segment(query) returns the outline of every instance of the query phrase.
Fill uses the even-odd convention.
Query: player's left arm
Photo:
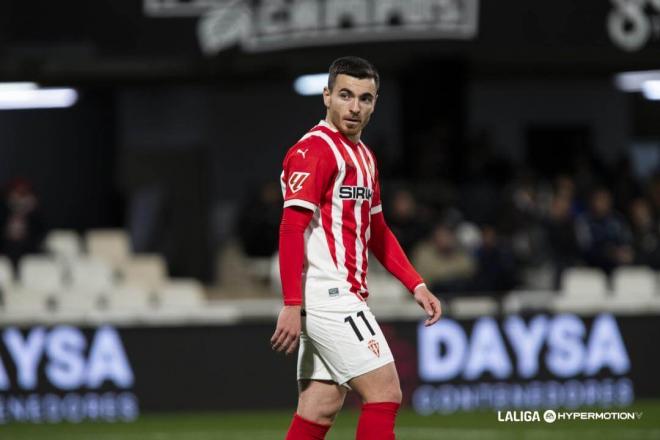
[[[415,300],[425,311],[429,316],[424,323],[429,327],[440,319],[442,312],[440,301],[427,287],[422,278],[413,267],[395,236],[385,221],[382,211],[379,210],[371,215],[371,236],[369,242],[369,248],[385,268],[394,276],[412,293]]]

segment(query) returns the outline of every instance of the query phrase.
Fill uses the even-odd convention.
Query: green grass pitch
[[[0,425],[0,440],[245,440],[274,440],[283,439],[292,412],[230,412],[187,414],[155,414],[143,415],[137,422],[112,424],[98,423],[64,424],[18,424]],[[560,421],[550,424],[544,422],[514,423],[497,422],[497,413],[493,411],[448,415],[419,416],[409,410],[401,411],[397,425],[397,440],[451,440],[455,439],[486,440],[512,439],[549,440],[603,440],[607,439],[626,440],[631,439],[660,440],[660,400],[640,402],[624,411],[643,411],[643,419],[634,421]],[[344,410],[326,438],[330,440],[354,440],[354,430],[358,415],[356,411]]]

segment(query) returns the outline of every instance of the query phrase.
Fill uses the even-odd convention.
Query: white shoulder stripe
[[[367,177],[366,175],[366,179],[367,183],[366,186],[371,189],[373,188],[373,178],[372,173],[370,169],[370,164],[365,157],[365,155],[362,148],[358,147],[358,151],[361,159],[366,171]]]
[[[375,160],[371,151],[361,142],[360,141],[360,146],[365,153],[369,161],[369,167],[374,179],[375,179],[375,173],[376,169]]]
[[[309,132],[300,138],[298,142],[305,140],[314,135],[314,133],[313,132]]]

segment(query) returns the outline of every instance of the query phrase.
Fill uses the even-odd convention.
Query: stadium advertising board
[[[653,330],[652,325],[647,328],[648,333],[636,331],[637,325],[628,318],[617,318],[609,313],[586,319],[573,314],[546,315],[540,314],[524,318],[517,315],[506,316],[501,321],[487,316],[467,323],[445,318],[429,329],[419,325],[417,341],[419,386],[412,393],[412,404],[417,411],[424,414],[474,410],[478,409],[579,407],[586,406],[626,406],[633,402],[637,391],[642,387],[648,392],[658,391],[658,385],[650,372],[659,367],[657,354],[650,356],[643,347],[648,341],[648,336]]]
[[[142,4],[141,18],[147,26],[155,19],[178,20],[188,33],[196,35],[185,44],[176,32],[157,33],[156,27],[151,41],[170,41],[173,46],[184,48],[188,52],[199,49],[211,57],[237,46],[246,51],[262,51],[356,43],[365,44],[382,41],[413,41],[442,42],[477,60],[488,60],[497,55],[517,54],[516,59],[532,55],[526,62],[534,65],[540,59],[561,61],[567,57],[574,63],[593,63],[593,57],[618,63],[618,69],[629,69],[631,60],[652,60],[660,41],[660,2],[656,0],[556,0],[549,2],[510,1],[505,5],[500,2],[482,2],[476,0],[134,0]],[[135,12],[133,8],[125,11],[126,15]],[[571,48],[571,54],[564,53],[567,46]],[[506,64],[507,56],[499,60]],[[377,50],[377,44],[369,47]]]
[[[272,323],[223,326],[112,327],[108,325],[90,328],[66,325],[0,328],[0,425],[14,422],[45,423],[94,421],[125,422],[135,420],[142,412],[214,410],[286,407],[295,401],[295,356],[276,356],[270,349],[269,339],[272,332]],[[246,390],[261,390],[259,399],[254,399],[255,392]]]
[[[167,411],[191,411],[292,408],[296,400],[296,357],[274,354],[269,344],[274,322],[233,325],[213,325],[150,327],[111,327],[80,328],[68,325],[0,328],[0,424],[22,421],[26,422],[131,421],[144,412]],[[615,316],[607,313],[587,318],[572,314],[536,314],[527,316],[482,317],[474,320],[457,320],[447,317],[428,329],[419,323],[379,320],[396,359],[406,403],[422,414],[440,414],[458,411],[593,406],[624,406],[639,398],[660,397],[660,354],[654,345],[660,335],[660,316]],[[358,402],[350,399],[348,405]]]
[[[115,421],[129,421],[138,417],[139,407],[137,396],[132,392],[135,378],[131,364],[126,354],[119,332],[114,327],[106,326],[86,331],[70,326],[63,325],[50,328],[40,326],[27,329],[12,327],[2,329],[0,349],[0,424],[14,421],[39,423],[64,421],[75,422],[86,420]]]
[[[252,51],[283,49],[292,47],[418,39],[471,39],[477,34],[479,0],[307,0],[247,1],[235,0],[219,2],[202,15],[198,23],[198,37],[201,48],[206,54],[213,54],[238,44],[245,50]],[[145,11],[153,15],[162,11],[171,12],[155,2],[146,2]]]

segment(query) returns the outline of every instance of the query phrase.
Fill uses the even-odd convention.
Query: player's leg
[[[402,395],[397,372],[394,363],[389,363],[377,369],[356,377],[349,381],[349,385],[361,396],[363,403],[356,433],[356,440],[395,440],[394,428],[397,412],[400,406]]]
[[[307,380],[301,380],[299,383],[299,397],[297,410],[298,414],[307,419],[321,424],[330,425],[333,423],[337,414],[343,405],[347,390],[345,387],[340,386],[334,382],[329,381]]]
[[[308,380],[299,380],[299,397],[297,411],[293,418],[287,434],[286,440],[319,440],[323,439],[335,420],[336,415],[342,407],[346,393],[346,389],[330,381]]]
[[[354,378],[349,381],[350,387],[359,394],[363,403],[384,402],[382,401],[400,403],[402,399],[402,393],[397,372],[394,363],[392,362]]]
[[[401,399],[401,392],[392,354],[384,335],[374,316],[364,303],[356,301],[347,303],[345,307],[334,310],[307,310],[305,338],[301,338],[301,359],[318,360],[318,362],[299,362],[299,366],[311,365],[320,368],[309,375],[310,367],[298,378],[329,379],[339,384],[356,385],[364,401],[363,414],[360,421],[359,440],[383,440],[394,439],[393,427],[396,413]],[[306,354],[302,347],[309,347],[313,349],[312,356]],[[320,373],[327,374],[324,378]]]

